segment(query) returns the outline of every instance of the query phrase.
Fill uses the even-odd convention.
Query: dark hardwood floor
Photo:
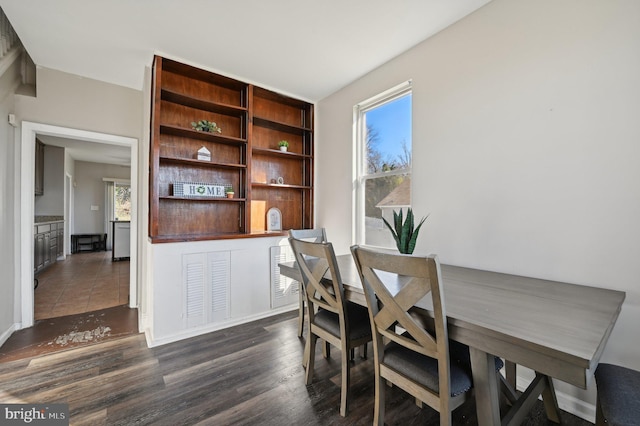
[[[0,348],[0,363],[20,359],[86,346],[129,335],[138,334],[138,314],[137,309],[124,305],[83,313],[39,320],[31,327],[15,331]]]
[[[349,415],[345,419],[338,414],[340,391],[340,362],[338,349],[332,350],[332,358],[325,362],[318,352],[313,385],[305,386],[301,363],[304,341],[296,336],[296,311],[269,318],[155,348],[147,348],[144,336],[139,334],[52,354],[0,363],[0,403],[69,403],[72,425],[289,425],[371,425],[373,413],[373,368],[371,360],[362,359],[357,355],[352,371],[351,403]],[[387,390],[387,425],[438,425],[439,414],[428,408],[419,409],[411,399],[398,388]],[[474,405],[471,401],[454,411],[454,425],[477,425]],[[539,401],[524,425],[551,425],[545,418],[542,405]],[[591,424],[563,412],[563,425],[584,426]]]

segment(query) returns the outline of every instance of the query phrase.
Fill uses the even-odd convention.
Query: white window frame
[[[354,168],[354,191],[352,211],[354,212],[352,220],[352,225],[353,232],[352,239],[354,243],[363,245],[365,242],[365,222],[364,218],[365,204],[365,188],[367,180],[383,176],[404,175],[411,176],[411,171],[412,165],[407,168],[372,174],[367,174],[366,147],[366,121],[364,118],[366,112],[382,105],[398,99],[408,94],[412,93],[412,81],[408,80],[377,95],[361,102],[354,106],[353,111],[353,137],[354,157],[355,161]]]

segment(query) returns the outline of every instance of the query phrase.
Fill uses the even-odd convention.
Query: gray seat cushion
[[[370,336],[372,332],[370,324],[368,309],[365,307],[351,302],[347,302],[347,313],[350,330],[350,338],[354,340]],[[332,312],[320,309],[315,316],[315,324],[326,330],[335,336],[340,338],[339,320],[339,316]]]
[[[615,426],[638,425],[640,421],[640,372],[623,367],[604,363],[599,365],[595,373],[598,396],[602,412],[608,424]]]
[[[385,349],[383,363],[394,370],[408,377],[435,392],[439,392],[438,364],[436,359],[420,354],[392,341]],[[463,393],[471,389],[472,385],[472,378],[470,373],[457,362],[451,358],[450,367],[450,392],[452,397]]]
[[[451,357],[454,361],[471,374],[471,362],[470,358],[469,347],[466,345],[450,339],[449,344],[449,349]],[[494,357],[496,371],[499,371],[504,365],[502,359],[498,357]]]
[[[438,373],[437,360],[414,352],[398,344],[392,342],[386,347],[385,354],[384,363],[395,370],[412,378],[433,391],[438,392]],[[451,396],[455,396],[468,390],[472,387],[473,383],[469,347],[466,345],[453,340],[449,340],[450,365],[451,377]],[[504,365],[500,358],[494,357],[496,371],[499,371]],[[404,333],[405,337],[412,338],[408,333]],[[401,358],[406,357],[408,365]],[[415,372],[416,369],[420,370],[416,376]]]

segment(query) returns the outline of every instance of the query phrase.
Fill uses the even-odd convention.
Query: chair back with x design
[[[471,380],[468,373],[451,364],[446,314],[440,268],[437,256],[421,257],[383,252],[354,246],[351,249],[362,283],[369,310],[372,327],[375,370],[376,376],[376,402],[374,410],[374,424],[384,424],[384,380],[393,383],[440,412],[441,424],[450,424],[451,412],[465,400],[467,392],[471,387]],[[425,298],[432,302],[433,318],[425,322],[420,315],[412,314],[412,308]]]

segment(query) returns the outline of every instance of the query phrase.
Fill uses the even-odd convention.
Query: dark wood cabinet
[[[58,257],[63,256],[64,252],[64,221],[59,222],[41,223],[35,224],[34,229],[34,274],[38,273],[56,262]]]
[[[313,226],[313,104],[298,100],[220,75],[156,56],[154,60],[150,165],[150,213],[149,232],[152,243],[244,237],[266,234],[266,213],[272,206],[282,211],[282,229],[309,228]],[[177,183],[193,183],[233,188],[234,198],[184,195],[176,192]],[[213,121],[221,128],[221,133],[208,133],[192,129],[191,123],[201,120]],[[211,153],[211,160],[197,159],[197,151],[204,147]],[[288,152],[279,151],[279,140],[288,140]]]
[[[44,144],[37,139],[36,138],[35,153],[35,180],[34,191],[35,195],[43,195],[44,189]]]

